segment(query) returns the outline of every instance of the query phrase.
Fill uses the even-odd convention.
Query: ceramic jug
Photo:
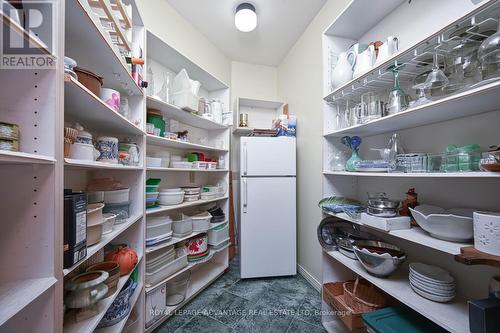
[[[361,53],[357,55],[356,62],[354,70],[353,77],[356,78],[360,76],[372,68],[375,62],[376,58],[375,48],[374,45],[370,45],[366,50]]]
[[[389,36],[384,44],[383,44],[379,47],[378,54],[375,64],[375,66],[377,66],[381,64],[398,52],[399,46],[399,41],[397,37]]]
[[[333,88],[338,87],[346,83],[352,79],[353,75],[353,69],[354,65],[350,63],[348,58],[354,56],[352,52],[343,52],[339,54],[337,63],[335,67],[332,72],[331,79],[331,83]]]

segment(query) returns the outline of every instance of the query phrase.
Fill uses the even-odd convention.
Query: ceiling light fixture
[[[237,6],[235,16],[235,25],[238,30],[244,32],[249,32],[255,29],[257,25],[257,17],[256,13],[255,8],[252,4],[248,3],[242,3]]]

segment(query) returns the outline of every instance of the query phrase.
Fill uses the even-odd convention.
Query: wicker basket
[[[364,280],[360,280],[359,277],[354,281],[348,281],[343,283],[345,304],[356,312],[370,312],[383,307],[387,305],[388,302],[386,296],[372,284]]]

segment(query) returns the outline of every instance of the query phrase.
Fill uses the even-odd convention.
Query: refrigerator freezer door
[[[242,137],[240,143],[240,160],[241,176],[296,176],[296,144],[295,138],[287,137],[270,138],[262,137]]]
[[[242,278],[248,278],[292,275],[296,275],[296,177],[279,177],[277,178],[243,178],[241,183],[240,226],[240,237],[241,253],[240,264]]]

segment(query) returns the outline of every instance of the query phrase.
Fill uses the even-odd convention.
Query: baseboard
[[[299,274],[305,278],[312,286],[314,288],[318,291],[321,292],[321,283],[311,274],[304,268],[301,265],[297,264],[297,269]]]

